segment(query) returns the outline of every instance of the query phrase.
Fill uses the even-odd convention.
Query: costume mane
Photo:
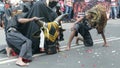
[[[89,24],[90,22],[91,26],[93,26],[97,29],[98,33],[102,33],[103,32],[105,27],[107,23],[107,21],[106,8],[101,4],[97,4],[99,5],[95,5],[94,7],[87,11],[87,14],[90,14],[92,17],[92,19],[89,19]]]

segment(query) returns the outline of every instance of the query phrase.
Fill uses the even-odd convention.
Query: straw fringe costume
[[[97,5],[91,9],[89,10],[88,10],[87,14],[91,14],[91,15],[93,18],[89,20],[89,22],[91,26],[92,27],[96,28],[98,32],[99,33],[103,32],[104,29],[107,23],[107,20],[106,9],[103,5],[99,4]]]
[[[90,30],[94,28],[96,28],[96,29],[98,33],[99,34],[103,33],[105,27],[107,23],[107,20],[106,9],[104,8],[105,7],[100,4],[99,4],[95,6],[89,10],[88,10],[86,14],[90,15],[92,17],[90,18],[85,17],[79,22],[81,23],[77,23],[74,28],[75,30],[83,36],[84,41],[84,45],[87,46],[93,46],[93,41],[89,31]]]

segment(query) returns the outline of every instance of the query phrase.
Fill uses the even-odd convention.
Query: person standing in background
[[[5,5],[2,0],[0,2],[0,27],[4,28],[3,22],[3,18],[5,9]]]
[[[111,0],[111,18],[113,19],[117,19],[117,13],[118,15],[117,8],[118,4],[117,6],[117,0]]]
[[[75,1],[71,0],[64,0],[65,8],[65,13],[66,13],[70,14],[68,16],[68,22],[70,20],[71,22],[71,17],[73,16],[71,16],[73,8],[73,2]]]
[[[64,4],[64,0],[59,0],[60,7],[60,11],[62,15],[63,14],[65,10]]]
[[[118,16],[120,19],[120,0],[118,0]]]

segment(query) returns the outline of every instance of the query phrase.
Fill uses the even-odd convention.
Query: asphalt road
[[[65,40],[61,42],[60,41],[61,47],[62,52],[56,53],[58,54],[51,55],[47,55],[43,53],[44,54],[37,54],[33,56],[33,60],[28,67],[24,67],[27,68],[120,68],[120,30],[119,32],[120,26],[120,19],[116,19],[118,20],[109,20],[107,26],[105,30],[105,33],[109,47],[102,47],[103,43],[103,40],[101,39],[101,35],[98,35],[94,29],[90,31],[91,34],[94,41],[94,46],[92,47],[85,47],[81,41],[78,43],[80,43],[79,45],[75,45],[75,41],[73,39],[72,46],[72,47],[70,51],[64,51],[65,47],[66,47],[65,45],[67,44],[68,38],[70,34],[70,28],[72,25],[72,23],[62,23],[64,29],[65,27],[66,31],[64,33]],[[9,58],[4,54],[0,54],[0,68],[20,68],[19,66],[15,65],[16,57],[9,57]],[[4,48],[6,44],[4,36],[5,37],[3,30],[0,30],[0,49]]]

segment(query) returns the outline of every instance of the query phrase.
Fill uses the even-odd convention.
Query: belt
[[[17,31],[16,28],[12,27],[10,27],[7,31],[7,32],[16,31]]]

